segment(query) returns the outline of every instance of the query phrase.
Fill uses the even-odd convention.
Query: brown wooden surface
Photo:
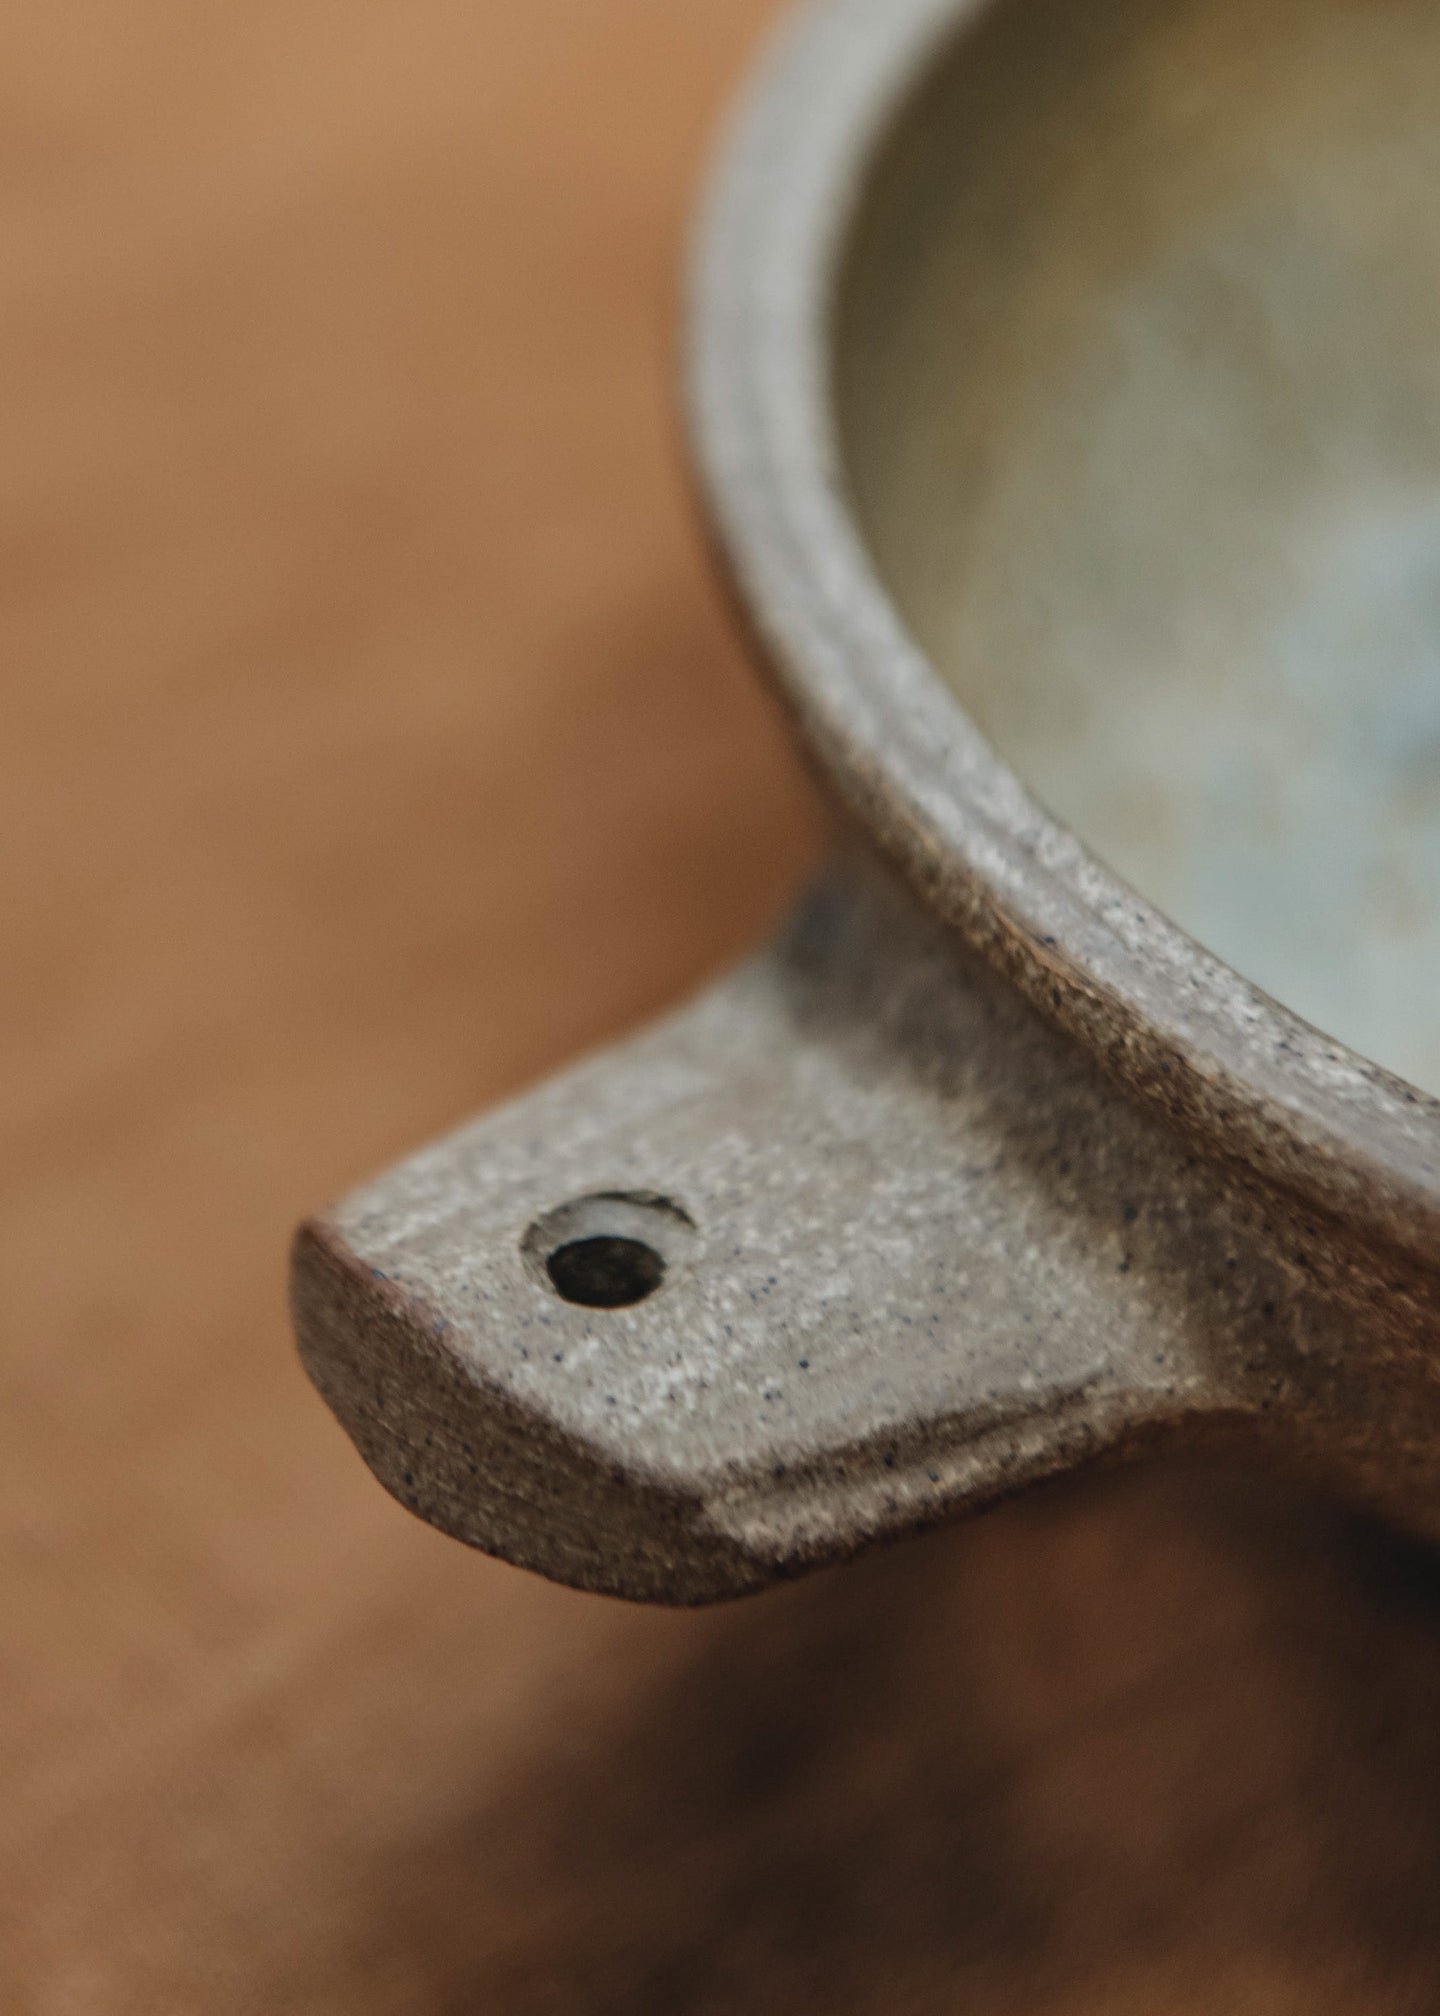
[[[44,2016],[173,2012],[1391,2011],[1440,2007],[1440,1600],[1432,1564],[1266,1487],[1164,1474],[1055,1494],[750,1606],[694,1616],[643,1612],[569,1594],[472,1556],[411,1521],[374,1487],[298,1374],[282,1310],[284,1245],[296,1215],[421,1138],[679,992],[765,928],[817,849],[816,814],[711,592],[683,500],[667,381],[674,251],[704,133],[766,10],[762,0],[264,4],[218,12],[154,0],[81,14],[25,2],[0,21],[0,413],[4,927],[0,1699],[0,2009]]]

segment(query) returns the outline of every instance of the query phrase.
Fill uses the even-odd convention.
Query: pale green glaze
[[[1426,4],[1143,0],[1003,6],[967,35],[893,145],[848,271],[836,385],[851,479],[865,532],[903,617],[975,719],[1041,798],[1112,867],[1204,944],[1319,1027],[1431,1091],[1440,1091],[1440,11]]]

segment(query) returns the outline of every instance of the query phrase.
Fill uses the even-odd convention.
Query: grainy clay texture
[[[737,1594],[927,1524],[1099,1455],[1182,1440],[1252,1449],[1257,1461],[1304,1462],[1430,1531],[1440,1530],[1440,1410],[1425,1359],[1440,1329],[1427,1276],[1337,1241],[1131,1104],[1005,984],[923,918],[895,884],[855,861],[815,892],[777,947],[674,1020],[423,1151],[302,1232],[296,1251],[295,1314],[307,1367],[379,1476],[403,1502],[470,1543],[589,1589],[683,1603]],[[579,1235],[637,1238],[664,1261],[624,1307],[590,1305],[559,1293],[543,1262]]]
[[[0,168],[1,813],[6,962],[0,1066],[0,2005],[8,2016],[884,2016],[1015,2016],[1430,2016],[1440,1975],[1440,1610],[1429,1560],[1268,1484],[1158,1470],[1037,1499],[746,1605],[678,1614],[579,1597],[444,1540],[379,1491],[297,1368],[282,1299],[283,1249],[301,1212],[672,998],[760,939],[808,868],[815,835],[806,795],[711,594],[685,514],[664,391],[674,252],[702,134],[746,53],[760,10],[728,0],[427,4],[39,7],[0,10],[7,139]]]

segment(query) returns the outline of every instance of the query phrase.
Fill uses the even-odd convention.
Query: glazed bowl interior
[[[1043,804],[1173,921],[1307,1020],[1429,1091],[1440,1091],[1440,8],[1414,0],[999,0],[960,33],[876,160],[842,277],[834,366],[837,413],[852,500],[879,572],[904,621],[965,708]]]

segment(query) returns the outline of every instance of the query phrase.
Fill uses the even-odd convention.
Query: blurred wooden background
[[[0,19],[0,778],[4,938],[0,1221],[0,2008],[19,2016],[691,2011],[1430,2011],[1440,2005],[1440,1607],[1432,1565],[1322,1509],[1243,1481],[1158,1474],[1039,1497],[978,1524],[736,1610],[673,1617],[575,1596],[468,1554],[411,1521],[372,1484],[298,1373],[283,1314],[284,1247],[295,1217],[425,1136],[674,997],[753,941],[780,912],[820,846],[817,813],[711,590],[685,500],[670,389],[675,268],[687,204],[714,114],[769,11],[763,0],[475,0],[74,10],[23,2]]]

